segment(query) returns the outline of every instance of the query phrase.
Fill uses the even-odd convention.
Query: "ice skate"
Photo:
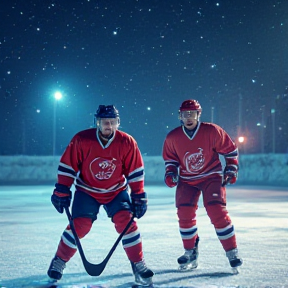
[[[198,248],[199,236],[196,240],[195,246],[193,249],[189,250],[185,249],[185,253],[177,259],[179,266],[179,270],[183,270],[182,271],[194,269],[198,267],[198,254],[199,256]]]
[[[53,282],[53,280],[55,281],[60,280],[62,277],[64,268],[66,267],[66,262],[59,257],[57,256],[55,256],[52,260],[48,270],[47,273],[49,277],[50,277]]]
[[[177,260],[179,265],[179,270],[189,270],[197,268],[198,264],[198,250],[199,249],[195,248],[190,250],[185,250],[185,251],[184,255],[180,256]]]
[[[147,267],[144,260],[141,261],[136,263],[131,262],[132,270],[135,277],[135,282],[132,288],[149,287],[153,287],[152,276],[153,278],[154,273],[151,269],[147,268]]]
[[[238,249],[236,248],[226,252],[226,255],[229,261],[231,267],[234,274],[238,274],[239,272],[239,268],[242,264],[243,262],[241,258],[239,257],[238,253]]]

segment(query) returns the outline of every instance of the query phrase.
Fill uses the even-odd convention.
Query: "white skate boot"
[[[188,250],[185,249],[185,253],[177,259],[179,266],[179,270],[185,271],[186,270],[194,269],[198,267],[198,254],[199,256],[198,248],[199,236],[196,240],[194,249]]]
[[[131,262],[132,270],[135,277],[135,283],[132,287],[132,288],[149,287],[149,288],[153,287],[152,276],[153,278],[154,273],[151,269],[147,268],[144,259],[142,261],[138,262],[135,263]]]
[[[243,261],[239,256],[238,253],[238,249],[236,248],[226,252],[226,255],[229,261],[231,267],[234,274],[238,274],[239,272],[238,267],[242,265]]]

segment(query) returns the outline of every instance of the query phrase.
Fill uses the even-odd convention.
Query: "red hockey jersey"
[[[127,184],[130,186],[132,193],[139,193],[144,192],[144,166],[141,154],[136,142],[133,137],[121,131],[117,130],[105,146],[101,142],[96,128],[92,128],[78,133],[73,137],[61,158],[58,170],[58,183],[70,187],[74,183],[77,190],[83,191],[89,194],[96,199],[99,203],[104,204],[109,202],[121,191],[127,188]]]
[[[219,158],[219,154],[223,155],[225,159],[234,163],[238,163],[238,149],[236,145],[225,131],[216,124],[203,122],[198,124],[195,132],[192,137],[189,137],[183,126],[178,127],[168,133],[163,146],[163,151],[162,155],[165,162],[166,171],[172,171],[176,172],[179,169],[180,180],[186,182],[193,182],[213,174],[218,174],[222,175],[222,166]]]

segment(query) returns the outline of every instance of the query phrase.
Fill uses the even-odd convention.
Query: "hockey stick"
[[[66,214],[68,218],[72,233],[73,233],[76,243],[79,252],[84,266],[87,273],[92,276],[97,276],[101,275],[114,251],[124,235],[127,231],[131,225],[134,219],[134,217],[133,216],[127,225],[119,236],[106,257],[101,263],[97,264],[93,264],[89,262],[86,258],[81,245],[80,240],[76,232],[72,218],[71,214],[68,207],[64,207]]]

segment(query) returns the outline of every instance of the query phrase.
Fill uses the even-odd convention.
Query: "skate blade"
[[[183,271],[192,270],[197,268],[198,264],[197,262],[193,261],[191,263],[187,264],[180,264],[178,270]]]
[[[147,285],[139,284],[134,284],[130,287],[133,288],[145,288],[143,287],[148,288],[154,288],[154,287],[153,283]]]
[[[150,278],[145,278],[145,281],[143,277],[142,279],[144,280],[142,282],[141,279],[138,279],[139,281],[136,280],[132,286],[132,288],[139,288],[143,287],[150,288],[155,287],[153,286],[152,277],[148,277]]]
[[[239,274],[240,272],[240,271],[239,267],[232,267],[234,268],[230,268],[232,269],[232,273],[235,275]]]

